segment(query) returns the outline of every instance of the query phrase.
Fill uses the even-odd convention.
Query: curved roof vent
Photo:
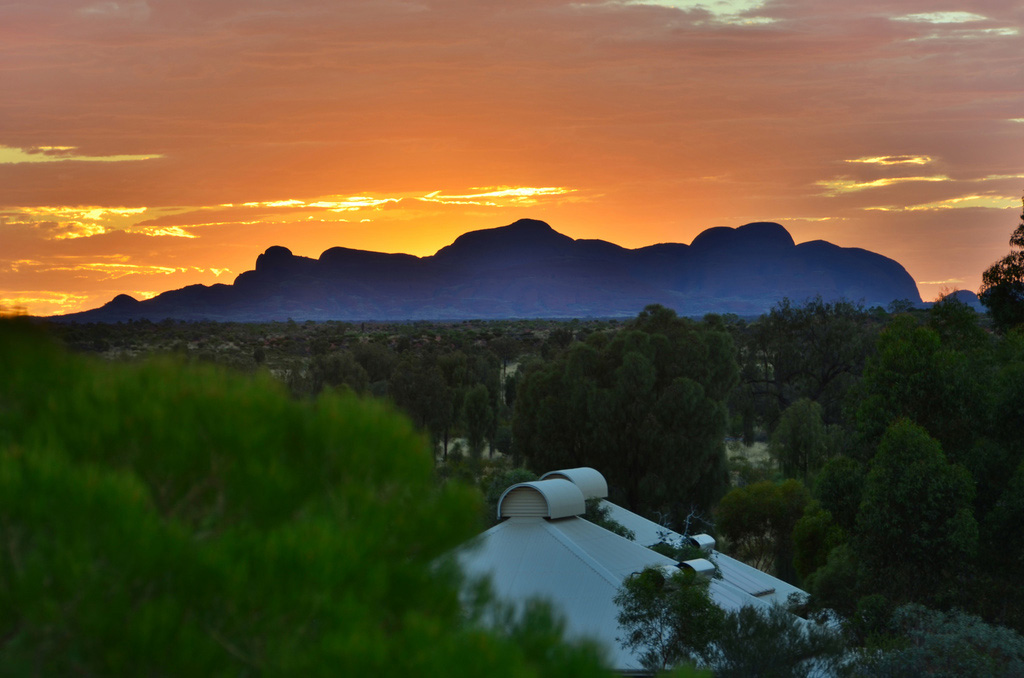
[[[709,552],[714,549],[716,542],[714,538],[707,534],[698,534],[696,535],[692,535],[686,538],[690,545],[699,548],[705,552]]]
[[[585,512],[585,500],[582,492],[575,484],[563,479],[551,479],[521,483],[514,485],[505,490],[498,502],[498,519],[518,516],[541,517],[554,519],[580,515]]]
[[[542,476],[541,480],[560,478],[570,481],[578,487],[586,499],[597,498],[606,498],[608,494],[607,482],[602,474],[595,469],[588,467],[576,467],[578,468],[567,469],[548,472]]]
[[[715,568],[712,562],[702,558],[684,561],[679,564],[680,569],[686,568],[694,571],[699,576],[709,579],[714,575]]]

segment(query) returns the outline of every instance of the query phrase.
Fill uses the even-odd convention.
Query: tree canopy
[[[525,375],[518,391],[513,426],[516,449],[536,472],[583,465],[599,467],[608,479],[613,499],[636,511],[650,515],[665,514],[678,521],[694,507],[707,510],[722,494],[728,485],[724,447],[726,420],[725,399],[738,378],[733,345],[729,335],[719,327],[678,317],[673,311],[659,306],[647,307],[630,325],[610,338],[595,334],[585,342],[577,342],[546,363],[539,363]]]
[[[567,646],[551,616],[510,617],[503,633],[470,624],[459,596],[460,580],[442,556],[479,530],[478,494],[456,483],[437,483],[433,457],[422,435],[385,403],[328,393],[313,401],[294,399],[268,376],[253,378],[167,360],[131,365],[108,365],[63,353],[20,324],[0,323],[0,673],[7,675],[517,675],[603,675],[597,653],[588,646]]]
[[[997,326],[1004,331],[1024,323],[1024,213],[1021,214],[1021,222],[1011,234],[1010,241],[1011,251],[1006,256],[989,267],[982,275],[982,285],[979,292],[980,301],[989,309]]]

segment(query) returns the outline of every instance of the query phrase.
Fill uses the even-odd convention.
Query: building
[[[605,648],[611,667],[625,674],[645,673],[638,657],[619,643],[620,630],[616,618],[618,610],[613,599],[625,578],[649,566],[688,567],[708,576],[717,568],[722,577],[710,577],[710,594],[714,602],[727,611],[749,605],[766,606],[784,602],[791,593],[807,595],[788,584],[715,551],[713,538],[701,534],[692,539],[705,551],[705,558],[679,563],[646,547],[660,541],[683,540],[682,536],[607,501],[607,482],[597,470],[585,467],[546,473],[540,480],[509,486],[498,502],[499,523],[456,552],[457,561],[469,577],[488,577],[497,596],[512,603],[538,597],[549,600],[566,622],[566,635],[571,638],[593,638]],[[635,533],[635,541],[615,534],[584,519],[585,499],[598,497],[609,510],[610,516]]]

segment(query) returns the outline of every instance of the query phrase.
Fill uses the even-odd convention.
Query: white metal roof
[[[562,478],[571,482],[578,486],[586,499],[597,498],[605,499],[608,495],[608,489],[606,480],[600,472],[590,467],[578,467],[548,472],[541,476],[541,480],[553,478]]]
[[[611,667],[623,671],[635,671],[642,668],[636,656],[621,647],[617,639],[621,634],[616,618],[618,611],[613,599],[625,577],[648,566],[676,567],[675,561],[633,541],[623,538],[579,517],[547,520],[540,517],[516,516],[498,524],[458,551],[456,556],[464,572],[471,577],[489,577],[496,595],[505,600],[514,603],[537,597],[548,599],[565,619],[568,637],[592,637],[606,649]],[[723,580],[713,579],[710,585],[711,598],[723,609],[732,610],[747,605],[766,605],[764,601],[749,595]]]
[[[745,593],[770,603],[786,604],[790,595],[797,594],[804,596],[808,595],[805,591],[742,562],[712,549],[707,558],[717,565],[723,580]],[[605,500],[600,503],[608,509],[608,516],[633,532],[638,543],[647,547],[662,542],[677,544],[683,538],[680,534]]]

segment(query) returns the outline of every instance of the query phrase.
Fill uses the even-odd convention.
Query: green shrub
[[[563,646],[555,633],[541,662],[513,638],[467,625],[459,599],[457,572],[440,564],[445,554],[479,529],[479,495],[457,483],[436,483],[429,446],[408,421],[381,403],[333,393],[311,402],[296,401],[267,376],[246,377],[212,367],[166,360],[127,366],[104,364],[62,353],[25,324],[0,323],[0,674],[7,675],[592,675],[599,661],[591,649]]]

